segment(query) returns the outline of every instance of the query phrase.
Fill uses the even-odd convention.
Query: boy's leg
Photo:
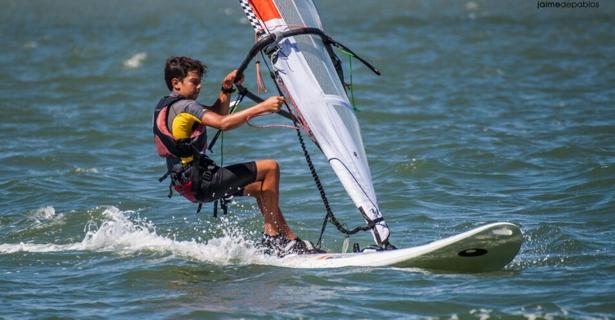
[[[257,203],[264,218],[264,233],[271,236],[275,236],[281,234],[291,241],[297,238],[295,234],[290,228],[286,222],[279,207],[279,187],[280,175],[278,163],[274,160],[260,160],[256,161],[257,173],[256,181],[248,185],[244,189],[244,195],[252,196],[257,199]]]

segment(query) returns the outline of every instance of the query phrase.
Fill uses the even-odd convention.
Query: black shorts
[[[220,167],[216,166],[212,171],[211,181],[202,183],[201,186],[202,188],[203,202],[209,202],[228,196],[243,196],[244,187],[256,181],[257,173],[256,163],[253,160],[252,162],[248,162],[230,165],[225,167]]]

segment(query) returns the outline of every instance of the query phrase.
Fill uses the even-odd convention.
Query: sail
[[[357,119],[332,59],[322,38],[313,34],[301,34],[280,39],[273,52],[269,52],[270,63],[277,76],[276,81],[281,92],[292,106],[304,129],[323,152],[332,168],[352,200],[366,221],[375,226],[371,229],[375,240],[378,244],[388,241],[389,229],[380,212]],[[281,33],[296,28],[315,28],[324,31],[316,8],[311,0],[241,0],[242,7],[255,30],[263,34]]]

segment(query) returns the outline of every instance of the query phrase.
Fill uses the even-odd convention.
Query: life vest
[[[154,141],[158,155],[165,158],[171,157],[178,159],[192,156],[193,159],[190,164],[183,164],[178,161],[178,164],[168,170],[159,180],[161,182],[170,175],[172,180],[169,189],[173,188],[183,196],[192,202],[202,202],[202,197],[199,187],[207,176],[203,177],[201,173],[215,164],[204,154],[207,144],[205,127],[201,124],[196,127],[189,138],[177,139],[173,137],[168,127],[168,122],[169,108],[175,103],[186,98],[179,96],[164,96],[159,102],[154,110],[153,125]],[[169,197],[173,194],[170,190]]]
[[[169,109],[171,105],[186,98],[179,96],[164,96],[159,102],[154,111],[153,126],[154,140],[159,156],[167,158],[170,157],[180,158],[193,156],[197,155],[205,150],[207,143],[205,127],[201,124],[196,127],[189,138],[179,139],[175,139],[168,128],[168,119]]]

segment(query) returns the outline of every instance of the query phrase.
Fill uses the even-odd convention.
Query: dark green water
[[[509,221],[521,225],[525,242],[518,257],[503,271],[480,274],[460,274],[388,268],[349,268],[330,270],[299,270],[253,265],[263,259],[250,249],[249,242],[258,239],[262,221],[253,202],[241,199],[231,207],[232,216],[222,221],[211,217],[211,205],[195,215],[195,207],[177,197],[166,199],[166,187],[156,181],[165,169],[151,144],[151,108],[165,92],[162,76],[163,61],[170,55],[189,55],[201,58],[211,67],[200,100],[210,104],[224,75],[239,64],[254,39],[236,1],[3,1],[0,13],[0,109],[2,113],[0,167],[0,318],[421,318],[462,319],[470,318],[573,319],[615,318],[615,58],[615,6],[602,0],[595,9],[538,9],[534,1],[317,1],[326,30],[379,67],[384,75],[378,79],[356,63],[353,70],[359,119],[380,205],[392,229],[392,241],[400,247],[422,244],[490,222]],[[283,171],[281,206],[293,228],[304,238],[316,239],[324,212],[293,131],[286,129],[257,129],[246,126],[225,134],[224,163],[264,158],[278,159]],[[352,226],[360,221],[357,211],[313,145],[311,150],[337,216]],[[331,251],[340,251],[343,238],[332,228],[327,229],[324,246]],[[351,239],[365,245],[371,237],[363,234]]]

